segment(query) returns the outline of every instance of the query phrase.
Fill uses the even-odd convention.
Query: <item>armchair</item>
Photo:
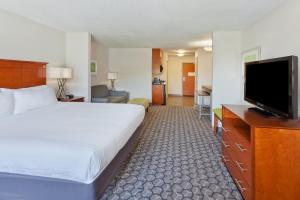
[[[91,91],[92,98],[92,102],[97,103],[127,103],[129,98],[129,93],[125,91],[115,91],[109,90],[107,86],[105,85],[95,85],[97,86],[92,86]]]

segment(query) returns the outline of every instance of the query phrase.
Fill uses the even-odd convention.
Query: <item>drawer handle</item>
[[[236,143],[235,144],[240,151],[243,152],[248,150],[246,148],[242,148],[244,147],[240,144]]]
[[[243,163],[241,163],[237,161],[235,161],[236,164],[241,172],[247,171],[247,169],[242,167]]]
[[[222,130],[226,133],[230,132],[230,130],[223,127],[222,126]]]
[[[224,140],[222,140],[222,143],[226,149],[228,147],[231,145],[226,144]]]
[[[223,161],[225,162],[229,162],[230,160],[225,158],[225,156],[223,155],[221,155]]]
[[[240,181],[237,179],[235,179],[236,182],[238,187],[242,193],[243,192],[246,191],[246,188],[242,186],[242,181]]]

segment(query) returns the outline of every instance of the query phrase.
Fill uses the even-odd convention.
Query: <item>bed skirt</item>
[[[96,200],[100,199],[108,185],[109,185],[115,176],[118,172],[120,168],[126,164],[131,152],[133,151],[138,143],[140,136],[140,126],[134,133],[123,148],[121,149],[115,157],[110,163],[97,178],[93,183],[87,184],[71,181],[59,179],[40,177],[35,176],[23,175],[4,173],[0,173],[0,199],[7,200],[77,200]]]

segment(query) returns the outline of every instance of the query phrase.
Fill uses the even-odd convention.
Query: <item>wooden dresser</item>
[[[222,159],[245,200],[300,200],[300,120],[290,120],[267,118],[259,114],[248,110],[248,106],[228,105],[223,105],[222,110],[222,130]]]

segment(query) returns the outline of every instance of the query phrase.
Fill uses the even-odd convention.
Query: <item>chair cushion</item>
[[[108,96],[110,97],[106,97],[108,98],[108,102],[111,103],[126,103],[126,99],[127,100],[125,96]]]
[[[92,98],[91,101],[93,103],[108,103],[109,99],[107,98]]]
[[[215,108],[217,109],[213,109],[213,111],[218,119],[221,120],[222,120],[222,109],[220,108]]]
[[[91,94],[92,98],[101,98],[106,97],[110,95],[109,92],[109,91],[106,85],[95,85],[97,86],[92,86],[91,89]]]
[[[131,99],[127,102],[130,104],[135,104],[144,106],[146,110],[149,106],[149,103],[147,99],[143,98],[134,98],[132,99]]]

